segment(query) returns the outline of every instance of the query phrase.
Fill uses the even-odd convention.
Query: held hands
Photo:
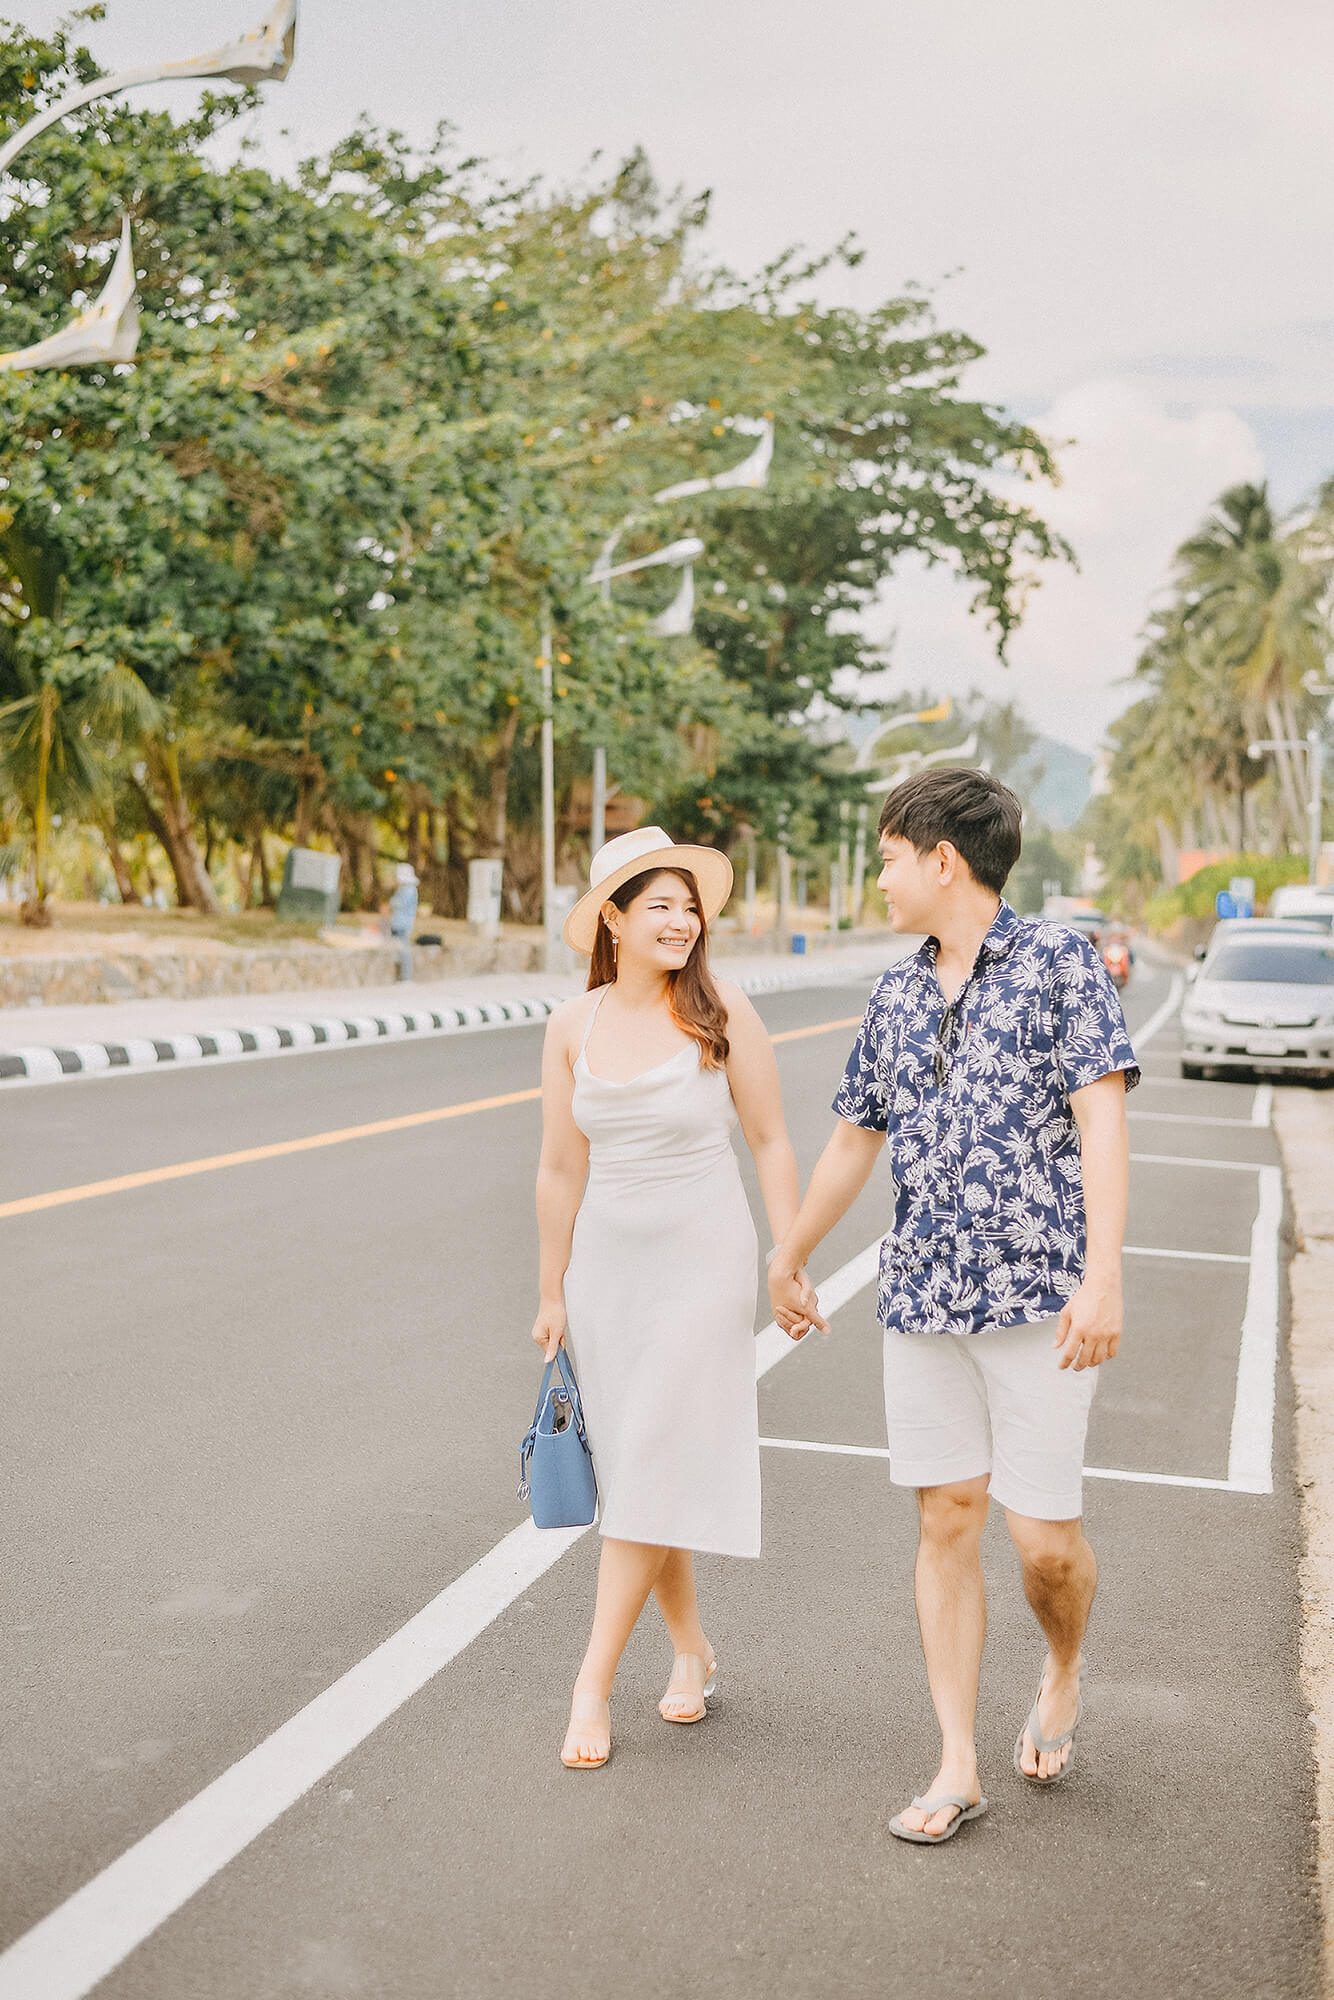
[[[1073,1368],[1078,1371],[1098,1366],[1118,1353],[1122,1328],[1122,1297],[1119,1276],[1103,1278],[1089,1274],[1062,1311],[1055,1346],[1060,1352],[1060,1369]]]
[[[826,1322],[819,1316],[817,1295],[804,1268],[789,1266],[777,1255],[769,1266],[768,1277],[769,1294],[776,1324],[793,1340],[800,1340],[813,1326],[823,1333],[828,1331]]]
[[[543,1349],[544,1360],[550,1361],[563,1343],[567,1322],[565,1307],[561,1300],[544,1300],[540,1305],[532,1330],[531,1338]]]

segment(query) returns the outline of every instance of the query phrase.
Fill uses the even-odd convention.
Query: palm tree
[[[1302,529],[1280,531],[1263,484],[1230,487],[1220,498],[1198,531],[1178,549],[1175,579],[1181,596],[1181,622],[1231,679],[1249,718],[1281,745],[1274,753],[1286,834],[1298,835],[1303,821],[1302,787],[1289,744],[1299,736],[1299,708],[1304,705],[1303,677],[1322,674],[1329,635],[1321,612],[1331,570]]]
[[[64,626],[64,581],[56,549],[40,539],[20,532],[12,521],[0,525],[0,698],[0,783],[17,801],[30,826],[34,877],[33,893],[20,912],[25,923],[48,924],[50,834],[55,812],[92,820],[105,829],[115,821],[112,806],[112,763],[125,741],[138,742],[161,731],[163,709],[138,674],[123,661],[91,653]]]
[[[10,523],[0,534],[0,575],[11,581],[0,597],[0,707],[0,784],[16,799],[31,828],[35,888],[21,915],[26,923],[49,923],[49,843],[55,811],[102,819],[110,794],[109,756],[126,736],[135,738],[158,727],[161,709],[141,679],[123,662],[89,655],[62,631],[63,580],[53,550],[19,533]]]

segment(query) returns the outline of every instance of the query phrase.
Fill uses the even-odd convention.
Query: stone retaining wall
[[[189,998],[392,985],[398,974],[398,951],[383,947],[352,949],[296,942],[261,950],[213,944],[208,950],[110,954],[0,955],[0,1008],[38,1003],[51,1006],[107,1003],[139,998]],[[413,947],[416,978],[438,980],[452,976],[496,972],[526,972],[541,968],[540,940],[504,939],[496,943],[468,939],[446,945]]]
[[[109,1003],[139,998],[196,998],[390,985],[398,978],[398,951],[386,946],[352,948],[297,941],[261,948],[237,947],[210,940],[196,948],[106,953],[0,954],[0,1008],[39,1004],[51,1006]],[[544,960],[540,932],[494,941],[459,937],[439,946],[414,945],[414,974],[420,982],[474,974],[540,971]],[[888,930],[833,933],[815,929],[806,936],[809,956],[892,938]],[[775,932],[752,936],[723,929],[716,934],[716,950],[727,957],[773,954],[776,948]]]

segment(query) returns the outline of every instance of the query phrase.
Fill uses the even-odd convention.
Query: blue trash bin
[[[805,955],[807,947],[807,938],[805,933],[794,933],[791,938],[791,950],[794,955]]]

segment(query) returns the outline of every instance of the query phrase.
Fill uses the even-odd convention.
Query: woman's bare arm
[[[582,1011],[573,1006],[558,1010],[548,1023],[544,1044],[542,1070],[543,1137],[536,1184],[536,1200],[540,1250],[539,1309],[531,1334],[549,1360],[560,1344],[567,1327],[562,1285],[570,1259],[573,1230],[587,1175],[589,1144],[573,1118],[572,1040],[576,1024],[582,1025]]]
[[[749,999],[728,981],[719,984],[728,1010],[727,1030],[730,1047],[726,1073],[746,1141],[754,1159],[773,1242],[780,1243],[798,1212],[800,1194],[797,1164],[785,1122],[777,1064],[767,1030]]]

